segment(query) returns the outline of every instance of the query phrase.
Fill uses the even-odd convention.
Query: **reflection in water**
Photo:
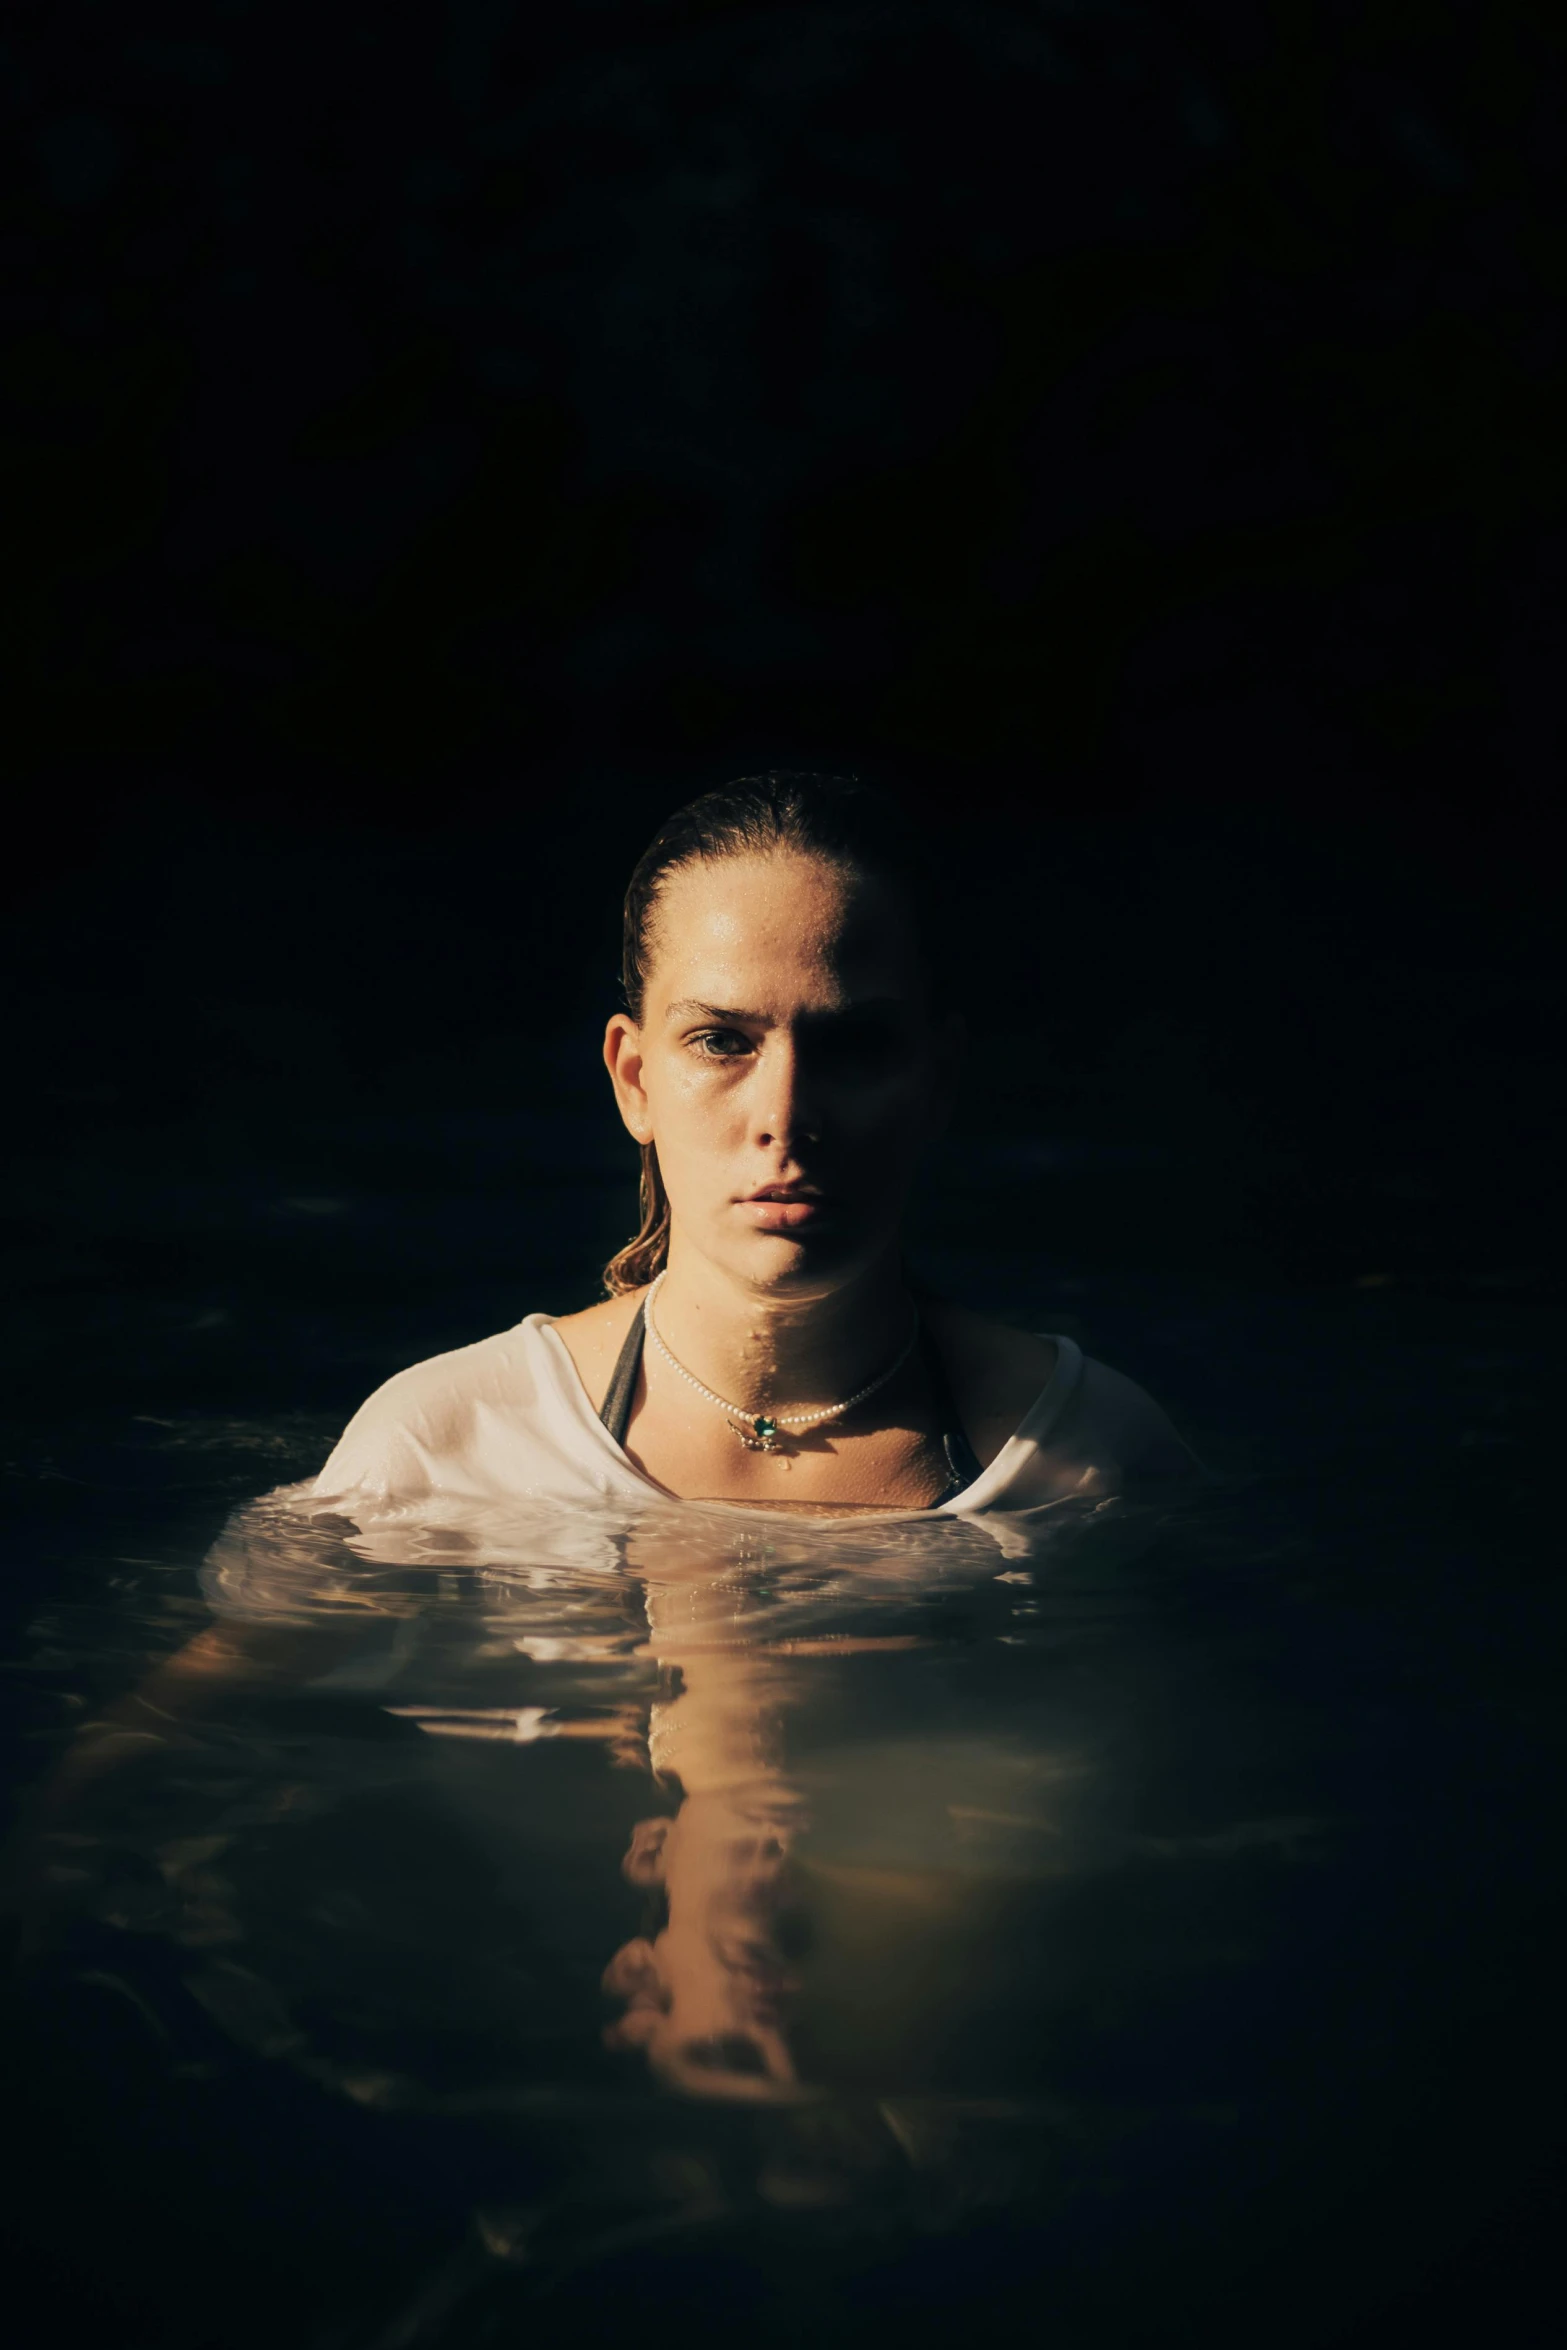
[[[209,1562],[208,1590],[231,1613],[225,1639],[256,1655],[288,1624],[313,1691],[377,1691],[382,1714],[443,1742],[537,1748],[550,1741],[595,1742],[670,1808],[633,1820],[619,1872],[645,1896],[643,1926],[609,1955],[601,1985],[618,2011],[602,2032],[608,2050],[638,2052],[657,2085],[695,2099],[799,2105],[826,2085],[802,2075],[793,2039],[802,1993],[900,1914],[900,1938],[940,1936],[944,1912],[974,1912],[976,1871],[930,1865],[890,1870],[812,1847],[811,1779],[836,1813],[840,1844],[858,1796],[860,1845],[906,1844],[920,1799],[973,1862],[986,1834],[1024,1829],[1027,1841],[1060,1833],[1055,1823],[980,1804],[949,1801],[948,1773],[986,1767],[970,1732],[943,1747],[926,1735],[917,1760],[887,1744],[889,1685],[854,1735],[855,1754],[821,1752],[824,1725],[839,1744],[847,1665],[929,1652],[988,1603],[994,1637],[1019,1645],[1033,1573],[1007,1559],[1065,1557],[1104,1505],[988,1527],[759,1524],[732,1511],[655,1508],[636,1520],[548,1510],[529,1526],[451,1510],[439,1526],[392,1508],[373,1524],[348,1524],[286,1494],[236,1519]],[[837,1968],[836,1999],[855,2035],[897,1971],[883,1959],[878,1980],[858,1985]],[[472,1703],[483,1679],[517,1677],[521,1658],[528,1688],[554,1703]],[[879,1743],[895,1761],[896,1785],[856,1784]],[[524,1811],[512,1830],[519,1859],[537,1831]],[[836,1918],[832,1951],[820,1950],[819,1914]],[[819,2017],[814,2038],[826,2048],[845,2036]],[[1008,1787],[1022,1757],[1007,1754]]]
[[[356,2316],[295,2338],[364,2348],[487,2339],[497,2296],[599,2295],[604,2323],[652,2260],[695,2310],[750,2291],[804,2323],[849,2275],[874,2275],[881,2308],[1035,2289],[1045,2261],[1060,2310],[1090,2310],[1095,2341],[1135,2284],[1113,2245],[1128,2240],[1188,2301],[1229,2242],[1262,2146],[1304,2145],[1329,2039],[1353,2066],[1356,2015],[1327,2022],[1318,1947],[1368,1894],[1345,1860],[1346,1736],[1279,1685],[1248,1698],[1190,1584],[1172,1603],[1159,1562],[1181,1522],[1076,1502],[1004,1522],[781,1521],[689,1505],[606,1511],[335,1518],[290,1490],[236,1513],[204,1570],[218,1622],[177,1644],[126,1595],[115,1636],[163,1651],[130,1694],[103,1704],[41,1796],[25,1865],[32,1981],[112,2041],[111,2081],[138,2048],[172,2095],[220,2099],[197,2129],[270,2142],[269,2173],[298,2177],[311,2224],[362,2175],[374,2182],[375,2280],[353,2269]],[[371,2135],[329,2160],[328,2105]],[[103,1617],[81,1624],[83,1679],[107,1651]],[[213,2193],[197,2160],[158,2197]],[[71,1622],[53,1624],[55,1670],[72,1675]],[[304,2104],[282,2107],[259,2083],[286,2078]],[[1337,2193],[1363,2158],[1335,2149]]]
[[[804,1926],[800,1874],[791,1857],[811,1818],[801,1791],[786,1775],[786,1719],[791,1693],[790,1659],[914,1645],[909,1637],[768,1640],[769,1625],[747,1621],[747,1591],[739,1575],[713,1572],[709,1549],[670,1529],[629,1538],[624,1561],[642,1583],[650,1647],[674,1693],[650,1708],[648,1751],[652,1771],[680,1797],[676,1814],[637,1821],[623,1865],[625,1876],[652,1896],[658,1915],[644,1934],[619,1949],[605,1973],[605,1990],[626,2001],[626,2013],[607,2035],[610,2046],[640,2048],[661,2081],[688,2094],[774,2100],[794,2097],[800,2085],[788,2033],[791,1999],[801,1988],[797,1958]]]
[[[802,1817],[787,1785],[756,1778],[685,1796],[676,1818],[638,1821],[624,1865],[628,1879],[662,1896],[662,1922],[618,1951],[604,1974],[605,1989],[627,2003],[625,2016],[606,2035],[611,2046],[641,2048],[662,2081],[693,2094],[787,2095],[797,2078],[786,2032],[788,1995],[799,1987],[782,1946],[789,1849]]]

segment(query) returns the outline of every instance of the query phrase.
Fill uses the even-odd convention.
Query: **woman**
[[[602,1049],[622,1120],[642,1152],[642,1229],[606,1269],[604,1302],[556,1320],[535,1312],[512,1330],[413,1367],[381,1387],[354,1418],[315,1485],[319,1496],[665,1496],[808,1514],[1014,1511],[1146,1475],[1184,1475],[1192,1462],[1161,1411],[1140,1389],[1058,1337],[1033,1336],[913,1292],[899,1243],[904,1208],[921,1151],[947,1118],[962,1041],[961,1022],[941,996],[923,882],[900,813],[871,790],[837,779],[768,774],[700,797],[665,823],[635,869],[624,905],[624,1009],[609,1019]]]

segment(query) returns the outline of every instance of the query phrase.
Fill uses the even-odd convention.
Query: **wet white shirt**
[[[478,1501],[646,1499],[663,1491],[639,1470],[605,1427],[551,1318],[536,1312],[510,1330],[415,1365],[383,1384],[356,1413],[313,1487],[317,1498],[367,1497],[401,1504],[446,1497]],[[969,1486],[924,1516],[1023,1511],[1076,1490],[1114,1492],[1133,1479],[1188,1474],[1194,1464],[1162,1411],[1135,1383],[1090,1358],[1068,1337],[1056,1336],[1052,1375],[998,1455]],[[768,1515],[764,1505],[747,1505],[747,1514]]]

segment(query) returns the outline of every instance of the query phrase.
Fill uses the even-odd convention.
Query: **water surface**
[[[332,1433],[310,1421],[161,1420],[104,1432],[70,1470],[77,1548],[19,1645],[34,1790],[17,1844],[26,1951],[19,2002],[34,2157],[24,2219],[64,2290],[130,2340],[462,2345],[626,2325],[662,2339],[727,2322],[766,2342],[895,2322],[911,2340],[1046,2324],[1067,2343],[1367,2339],[1433,2292],[1470,2290],[1536,2190],[1551,2127],[1520,2081],[1549,2013],[1541,1870],[1555,1812],[1541,1590],[1516,1557],[1478,1594],[1471,1527],[1445,1548],[1429,1510],[1398,1523],[1391,1486],[1349,1466],[1321,1487],[1227,1469],[1179,1507],[1078,1504],[977,1522],[788,1521],[719,1507],[334,1515],[298,1481]]]

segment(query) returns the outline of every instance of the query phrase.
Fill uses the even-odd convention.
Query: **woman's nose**
[[[761,1079],[756,1112],[756,1139],[762,1146],[790,1149],[819,1138],[819,1109],[799,1050],[792,1040],[782,1037],[770,1040],[770,1050],[761,1056]]]

